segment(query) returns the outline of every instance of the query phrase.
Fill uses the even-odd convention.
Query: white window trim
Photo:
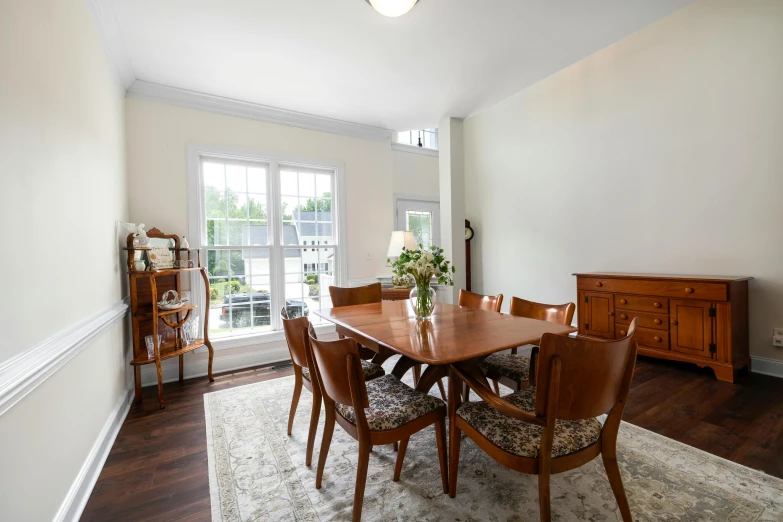
[[[439,150],[409,145],[401,143],[392,142],[391,146],[393,150],[402,152],[418,154],[430,156],[439,157]]]
[[[279,171],[277,166],[281,163],[309,167],[334,169],[335,175],[335,189],[332,205],[336,213],[337,226],[335,231],[337,238],[334,254],[337,260],[335,273],[336,285],[346,286],[348,270],[348,254],[346,224],[344,174],[344,163],[335,160],[311,158],[228,147],[189,143],[187,150],[188,237],[191,248],[202,249],[202,263],[207,263],[207,258],[203,250],[206,246],[206,226],[205,228],[203,179],[201,175],[201,156],[222,157],[230,159],[242,159],[269,164],[269,178],[271,183],[279,184]],[[211,341],[215,350],[229,349],[284,340],[284,335],[278,314],[271,313],[272,331],[216,339]],[[272,190],[269,195],[268,204],[272,210],[269,221],[273,228],[271,234],[277,234],[281,219],[276,211],[279,203],[273,195],[279,192]],[[203,285],[195,273],[191,279],[192,298],[196,302],[204,302]],[[283,275],[271,278],[272,290],[281,296],[283,292]],[[284,247],[280,245],[270,245],[271,253],[282,260]],[[334,331],[334,325],[322,325],[315,328],[317,333],[328,333]],[[201,320],[203,325],[205,311],[201,309]]]

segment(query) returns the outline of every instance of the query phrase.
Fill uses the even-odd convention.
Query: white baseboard
[[[75,522],[79,520],[119,431],[128,413],[131,404],[132,394],[132,389],[127,389],[122,396],[107,420],[55,517],[53,522]]]
[[[778,360],[759,357],[755,356],[751,356],[751,372],[781,378],[783,378],[783,360]]]
[[[229,355],[221,355],[220,351],[216,351],[213,362],[213,374],[227,372],[257,366],[279,362],[290,361],[290,355],[287,347],[284,343],[281,347],[267,348],[258,351]],[[184,360],[184,378],[207,376],[207,362],[206,353],[202,356],[196,357],[185,355]],[[163,383],[178,381],[179,375],[178,358],[166,360],[163,365]],[[142,386],[157,385],[157,375],[155,366],[151,364],[142,367]]]

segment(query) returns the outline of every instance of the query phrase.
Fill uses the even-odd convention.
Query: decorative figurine
[[[138,224],[137,230],[137,234],[133,241],[134,246],[137,247],[145,248],[149,246],[150,242],[149,238],[145,230],[144,231],[145,224]]]
[[[190,249],[189,244],[186,238],[186,236],[182,236],[182,240],[180,244],[180,248],[185,249]]]

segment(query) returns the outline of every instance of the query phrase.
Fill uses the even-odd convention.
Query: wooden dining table
[[[435,383],[447,376],[449,364],[472,360],[479,360],[495,352],[524,345],[537,343],[545,333],[568,334],[577,331],[573,327],[500,313],[436,302],[433,317],[426,321],[417,321],[408,300],[349,306],[320,310],[313,313],[335,324],[338,334],[353,338],[362,345],[378,353],[372,361],[380,363],[397,354],[403,355],[395,365],[392,373],[400,379],[410,369],[418,364],[428,365],[415,387],[419,390],[427,393]]]

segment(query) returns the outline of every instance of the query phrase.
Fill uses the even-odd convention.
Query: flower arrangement
[[[420,244],[418,249],[414,250],[403,248],[400,256],[393,262],[387,258],[387,266],[391,267],[394,274],[398,281],[413,281],[414,287],[411,293],[411,302],[417,319],[427,319],[431,317],[434,306],[435,293],[430,286],[432,278],[436,277],[439,284],[453,286],[453,275],[457,269],[443,256],[443,249],[434,245],[427,249]]]

